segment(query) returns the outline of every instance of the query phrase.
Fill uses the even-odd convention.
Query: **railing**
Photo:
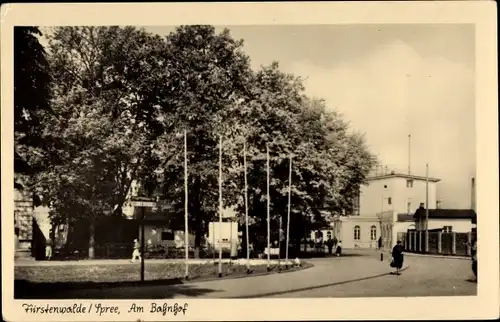
[[[398,240],[401,240],[407,252],[422,253],[446,255],[459,256],[471,256],[471,243],[475,236],[472,232],[467,233],[445,232],[428,232],[429,236],[428,240],[428,250],[425,249],[425,231],[410,231],[406,233],[398,233]]]

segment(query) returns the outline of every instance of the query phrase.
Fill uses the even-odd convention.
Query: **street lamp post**
[[[132,207],[137,208],[141,208],[141,226],[140,228],[141,242],[140,248],[141,260],[140,277],[142,283],[145,279],[145,267],[144,258],[145,256],[144,251],[145,247],[145,229],[144,225],[145,219],[145,214],[146,208],[154,208],[156,205],[155,199],[151,198],[140,197],[136,197],[131,200]]]

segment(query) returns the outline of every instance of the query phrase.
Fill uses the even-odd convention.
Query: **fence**
[[[425,231],[410,231],[406,233],[398,233],[398,240],[402,240],[406,252],[437,254],[446,255],[467,256],[471,256],[471,242],[474,237],[473,232],[466,233],[446,232],[428,232],[429,236],[428,251],[425,250]]]

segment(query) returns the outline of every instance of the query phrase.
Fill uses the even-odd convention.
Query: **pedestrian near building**
[[[50,260],[52,256],[52,243],[51,239],[47,239],[46,243],[45,252],[45,256],[46,260]]]
[[[328,248],[329,255],[332,255],[333,250],[333,246],[334,244],[332,239],[330,238],[329,238],[326,243]]]
[[[475,276],[477,282],[477,242],[475,239],[472,244],[471,250],[472,264],[472,269]]]
[[[383,238],[379,237],[378,242],[378,249],[381,249],[382,247],[382,239]]]
[[[396,245],[393,247],[392,254],[392,260],[390,266],[394,268],[396,268],[396,275],[400,275],[400,274],[399,270],[402,268],[404,260],[403,249],[402,243],[398,240]]]
[[[337,257],[340,257],[342,252],[342,241],[339,241],[336,248],[336,253],[335,253]]]
[[[131,261],[130,262],[134,263],[137,259],[141,259],[140,249],[140,245],[137,239],[134,239],[134,248]]]
[[[336,236],[334,236],[333,241],[333,248],[336,248],[338,243],[338,240]]]

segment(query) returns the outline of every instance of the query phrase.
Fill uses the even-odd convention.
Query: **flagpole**
[[[251,273],[250,272],[250,264],[249,243],[249,235],[248,208],[248,195],[247,191],[248,187],[247,182],[247,172],[246,151],[246,141],[244,141],[244,150],[243,148],[244,156],[244,166],[245,194],[245,211],[246,229],[246,233],[247,263],[247,274]]]
[[[270,146],[266,145],[267,159],[267,270],[270,271],[270,174],[269,147]]]
[[[428,227],[429,207],[429,193],[428,189],[429,177],[429,167],[427,163],[426,165],[426,209],[425,216],[426,214],[425,229],[425,252],[428,252],[429,248],[429,240]]]
[[[188,174],[187,165],[187,131],[184,131],[184,179],[185,201],[185,279],[188,280],[189,278],[189,270],[188,266],[189,254],[189,247],[188,242],[189,244],[188,233],[188,187],[187,182],[188,184],[187,178]]]
[[[287,230],[286,249],[285,268],[287,268],[289,249],[289,238],[290,222],[291,202],[291,198],[292,170],[292,154],[290,154],[289,171],[289,179],[288,200],[288,205],[287,226]]]
[[[219,263],[218,267],[219,273],[219,277],[222,277],[222,135],[220,136],[219,145],[219,222],[220,226],[219,231]]]

